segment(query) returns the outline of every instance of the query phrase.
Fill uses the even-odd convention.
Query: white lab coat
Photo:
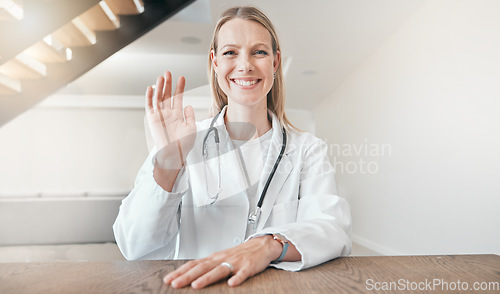
[[[177,177],[172,192],[165,192],[153,179],[153,164],[156,151],[152,151],[139,171],[133,191],[122,201],[118,216],[113,226],[116,241],[124,257],[130,260],[139,259],[187,259],[203,258],[210,254],[244,242],[249,212],[249,204],[245,189],[242,172],[224,124],[225,107],[215,124],[219,130],[221,149],[222,192],[215,204],[208,204],[206,190],[201,152],[203,138],[212,118],[197,124],[197,137],[193,148],[186,160],[186,164]],[[350,255],[351,249],[351,221],[348,203],[337,194],[333,168],[327,156],[327,148],[324,142],[308,133],[287,132],[287,147],[262,203],[262,211],[256,234],[248,238],[279,232],[296,246],[302,257],[302,261],[277,263],[270,266],[294,271],[314,266],[337,257]],[[271,113],[273,131],[269,151],[258,187],[257,196],[261,192],[281,149],[282,143],[282,129],[276,116]],[[210,191],[214,191],[217,183],[217,164],[209,163]],[[213,138],[208,145],[215,145]]]

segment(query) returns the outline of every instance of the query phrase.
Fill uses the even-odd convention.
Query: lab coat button
[[[242,243],[242,240],[238,237],[237,237],[233,239],[233,244],[238,245]]]

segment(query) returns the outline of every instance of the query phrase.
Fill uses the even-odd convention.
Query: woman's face
[[[272,87],[274,80],[273,75],[278,66],[280,57],[279,52],[273,55],[271,36],[265,27],[254,21],[235,18],[224,24],[220,29],[218,36],[217,53],[212,51],[212,62],[217,75],[217,80],[220,87],[228,97],[229,103],[234,102],[238,104],[250,106],[267,106],[267,94]]]

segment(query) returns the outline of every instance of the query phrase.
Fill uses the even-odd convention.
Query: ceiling
[[[327,1],[315,0],[304,1],[292,0],[259,0],[255,1],[223,0],[198,0],[173,17],[109,58],[82,76],[59,91],[57,95],[143,95],[147,86],[153,84],[157,76],[170,69],[174,76],[185,75],[187,83],[186,89],[191,96],[209,96],[207,73],[207,57],[211,36],[217,18],[227,7],[252,4],[263,10],[273,22],[278,31],[286,69],[287,108],[310,110],[330,94],[351,72],[368,57],[418,9],[425,0],[331,0]],[[187,38],[187,42],[182,42],[183,38]]]

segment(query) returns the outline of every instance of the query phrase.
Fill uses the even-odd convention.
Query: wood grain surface
[[[126,261],[104,262],[65,262],[43,263],[0,263],[0,294],[19,293],[196,293],[361,293],[500,293],[500,289],[490,287],[499,287],[500,277],[500,255],[453,255],[451,256],[401,256],[379,257],[349,257],[336,259],[315,267],[299,272],[290,272],[269,268],[262,273],[248,280],[240,286],[232,288],[228,287],[225,280],[202,290],[195,290],[188,287],[181,289],[174,289],[162,283],[163,276],[181,265],[186,261]],[[489,289],[485,291],[469,289],[449,289],[454,285],[468,285],[471,289],[475,282],[486,282]],[[424,283],[429,283],[435,280],[448,283],[448,291],[443,287],[425,288]],[[409,288],[382,289],[384,282]],[[411,291],[412,285],[418,287],[418,282],[422,288]]]

